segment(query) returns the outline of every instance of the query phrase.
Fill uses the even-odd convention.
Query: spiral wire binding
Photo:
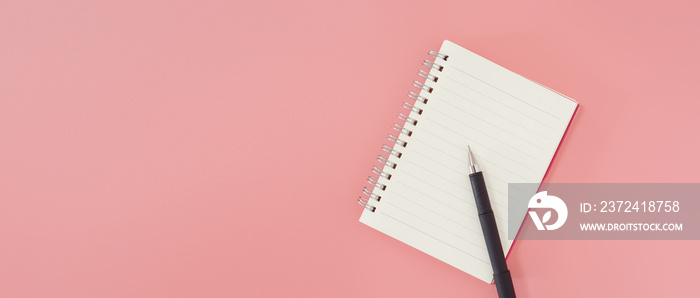
[[[366,187],[364,187],[363,190],[363,194],[367,196],[370,199],[374,200],[378,202],[381,200],[381,196],[374,194],[370,188]]]
[[[413,125],[413,126],[417,125],[417,120],[414,119],[402,113],[399,113],[398,118],[404,121]]]
[[[423,104],[427,104],[428,100],[428,99],[412,91],[411,90],[408,94],[408,98],[409,97],[417,101],[419,101],[423,103]]]
[[[436,82],[438,81],[438,77],[431,74],[423,70],[419,70],[418,75],[426,79],[430,80],[434,82]]]
[[[397,137],[393,135],[389,134],[387,137],[388,140],[403,147],[406,147],[407,143],[408,142],[404,141]]]
[[[441,72],[444,68],[443,66],[432,61],[428,60],[424,60],[422,64],[424,66],[435,69]]]
[[[363,194],[367,197],[360,196],[357,201],[361,205],[366,209],[370,210],[372,213],[377,208],[369,203],[372,200],[378,202],[381,200],[381,196],[374,194],[370,188],[364,187],[363,190]]]
[[[372,185],[380,189],[381,190],[386,190],[386,185],[379,183],[377,179],[371,176],[369,176],[367,181]]]
[[[374,173],[388,180],[390,180],[392,176],[391,174],[385,172],[380,168],[376,166],[373,166],[373,170],[372,168],[373,173]]]
[[[413,105],[407,102],[404,102],[402,107],[403,107],[408,110],[412,112],[416,113],[419,115],[421,115],[423,111],[423,109],[416,107]]]
[[[386,166],[388,166],[392,168],[392,169],[396,169],[397,164],[388,160],[387,158],[382,155],[379,155],[377,159],[378,161]]]
[[[425,85],[425,84],[418,81],[414,81],[413,84],[413,86],[424,90],[428,92],[428,93],[432,93],[433,89],[432,87]]]
[[[395,123],[394,123],[392,127],[393,129],[410,137],[412,135],[412,131],[409,130]]]
[[[437,52],[431,50],[430,52],[429,50],[429,55],[442,60],[447,61],[448,55]]]
[[[368,176],[367,182],[374,188],[363,187],[363,196],[360,196],[357,201],[364,208],[372,212],[376,212],[377,206],[372,202],[380,202],[381,196],[374,193],[375,190],[386,191],[387,185],[380,182],[380,179],[390,180],[393,175],[384,169],[396,169],[397,163],[389,160],[389,158],[379,154],[377,160],[385,167],[373,166],[371,171],[379,177]],[[407,147],[408,141],[399,138],[402,134],[410,138],[414,132],[404,126],[410,124],[415,127],[419,121],[413,117],[423,114],[423,109],[417,106],[418,103],[427,104],[428,98],[410,90],[407,96],[415,100],[414,105],[404,101],[402,107],[409,111],[409,116],[403,113],[399,113],[398,118],[404,122],[405,125],[393,124],[392,129],[398,132],[399,137],[391,134],[387,135],[387,140],[402,147]],[[426,83],[431,82],[438,82],[438,77],[424,70],[419,70],[418,75],[427,80],[424,84],[416,80],[411,84],[417,88],[428,93],[432,93],[434,89]],[[391,146],[384,144],[381,149],[391,156],[392,155],[398,158],[402,158],[402,153]],[[443,72],[444,66],[433,61],[427,60],[422,61],[423,66]],[[429,50],[428,54],[436,59],[447,61],[449,56],[445,54]],[[411,113],[416,114],[411,118]]]
[[[402,154],[402,153],[395,150],[391,147],[385,144],[385,145],[382,146],[382,150],[388,153],[397,157],[397,158],[401,158]]]
[[[370,204],[368,199],[361,197],[357,199],[358,203],[366,209],[372,212],[375,212],[376,208],[376,207]]]

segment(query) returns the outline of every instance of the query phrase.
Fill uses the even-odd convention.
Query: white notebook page
[[[406,147],[391,144],[395,150],[402,153],[400,158],[387,154],[390,161],[397,164],[397,168],[384,167],[384,171],[392,175],[390,180],[380,177],[379,182],[386,185],[385,191],[375,188],[373,193],[382,197],[379,202],[369,201],[376,209],[363,211],[360,221],[486,282],[491,282],[493,275],[468,178],[467,149],[469,144],[484,175],[505,253],[511,248],[512,241],[507,239],[508,183],[541,182],[578,104],[569,98],[518,75],[451,42],[445,40],[439,52],[448,55],[447,60],[435,59],[443,68],[441,72],[432,68],[430,73],[438,77],[437,83],[427,79],[425,84],[433,88],[432,94],[424,90],[420,94],[429,99],[426,104],[417,101],[416,106],[423,109],[422,115],[411,113],[411,117],[418,121],[415,126],[407,122],[404,127],[412,132],[411,137],[401,134],[400,138],[408,143]]]

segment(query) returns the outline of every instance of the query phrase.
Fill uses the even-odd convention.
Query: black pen
[[[474,195],[476,205],[489,256],[494,273],[494,279],[499,297],[502,298],[511,298],[516,297],[510,273],[507,266],[494,215],[490,202],[482,172],[478,169],[469,145],[468,147],[468,156],[470,173],[469,177]]]

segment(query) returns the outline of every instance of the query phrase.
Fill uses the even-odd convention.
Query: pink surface
[[[495,288],[357,222],[362,209],[355,202],[393,119],[427,50],[439,48],[442,39],[450,39],[502,65],[577,99],[582,105],[545,182],[700,182],[700,151],[697,80],[700,67],[700,23],[697,6],[666,1],[659,5],[636,1],[589,1],[574,5],[553,1],[517,1],[509,4],[484,1],[465,1],[457,5],[432,0],[414,4],[366,1],[250,3],[219,1],[117,1],[113,3],[2,1],[0,11],[0,297],[496,297]],[[696,295],[699,241],[519,241],[508,259],[519,297],[647,297]]]

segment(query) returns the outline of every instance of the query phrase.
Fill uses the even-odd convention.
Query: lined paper
[[[400,158],[389,154],[389,160],[397,164],[396,168],[385,167],[384,171],[392,175],[390,179],[380,177],[379,182],[386,185],[386,190],[374,189],[373,193],[382,196],[379,202],[371,201],[376,211],[364,210],[359,221],[478,278],[490,284],[493,275],[468,178],[467,149],[469,145],[484,175],[505,253],[511,248],[512,241],[507,239],[508,204],[507,199],[508,183],[537,183],[541,182],[578,104],[571,99],[514,73],[449,41],[445,40],[439,52],[448,55],[447,61],[438,58],[435,62],[443,67],[441,72],[432,68],[430,73],[438,78],[437,83],[427,79],[425,84],[433,88],[432,94],[424,90],[419,94],[429,99],[426,104],[417,101],[416,106],[424,110],[421,115],[411,112],[410,117],[418,121],[416,125],[407,122],[403,127],[413,132],[410,137],[404,134],[396,135],[408,143],[406,147],[391,144],[394,150],[402,153]]]

